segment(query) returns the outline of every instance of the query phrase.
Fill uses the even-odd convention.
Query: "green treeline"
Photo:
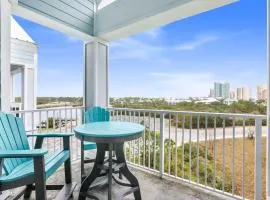
[[[165,100],[159,99],[148,99],[138,100],[137,98],[133,98],[124,98],[116,100],[112,98],[110,100],[112,107],[127,108],[150,109],[170,110],[183,111],[205,112],[228,113],[240,113],[259,114],[266,115],[266,107],[265,102],[242,101],[236,102],[230,105],[225,104],[222,102],[217,102],[209,104],[199,103],[195,103],[195,101],[178,103],[174,105],[169,105]]]

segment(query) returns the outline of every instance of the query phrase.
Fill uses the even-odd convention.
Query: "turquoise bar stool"
[[[72,184],[70,150],[70,137],[74,134],[70,133],[40,133],[32,134],[27,136],[23,122],[20,118],[14,117],[13,115],[0,112],[0,199],[6,199],[1,192],[26,185],[25,190],[17,194],[13,199],[19,199],[23,194],[25,199],[29,199],[33,190],[35,190],[36,200],[47,200],[46,190],[57,190],[61,189],[61,193],[57,194],[63,199],[70,199],[71,196],[76,185]],[[56,137],[63,138],[63,149],[54,153],[49,153],[47,149],[42,149],[43,140],[48,137]],[[65,180],[65,185],[47,185],[46,180],[55,173],[64,164]],[[36,137],[35,149],[31,149],[27,137]]]
[[[110,114],[108,110],[104,108],[98,107],[94,107],[85,111],[84,115],[85,121],[85,123],[100,122],[106,121],[110,121]],[[95,159],[93,159],[85,158],[85,153],[84,151],[90,150],[94,150],[98,147],[96,147],[96,143],[83,141],[81,144],[81,177],[82,181],[84,180],[85,176],[85,171],[84,164],[87,163],[91,163],[95,162]]]

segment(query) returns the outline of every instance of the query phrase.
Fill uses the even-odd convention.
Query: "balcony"
[[[110,108],[111,120],[128,121],[145,124],[146,129],[141,139],[127,143],[125,147],[126,158],[132,170],[139,180],[143,199],[189,199],[266,199],[266,184],[265,180],[266,172],[266,116],[245,114],[231,114],[177,111],[159,110],[149,110],[122,108]],[[82,114],[85,107],[65,107],[67,108],[43,109],[28,111],[17,111],[12,114],[23,118],[26,127],[30,133],[44,132],[72,132],[74,127],[82,123]],[[73,178],[75,182],[80,182],[79,160],[80,156],[80,142],[73,136],[72,143]],[[54,138],[45,140],[44,147],[53,152],[61,148],[62,144],[60,140]],[[62,173],[58,173],[49,180],[54,183],[63,179]],[[95,151],[88,151],[89,157],[94,157]],[[56,193],[48,193],[50,198],[54,197]],[[97,192],[102,194],[102,188],[97,188]],[[78,192],[78,186],[75,192],[75,200]],[[31,145],[36,141],[30,141]],[[117,190],[117,194],[123,189]]]
[[[111,108],[111,120],[130,121],[144,124],[146,129],[142,138],[138,140],[126,143],[125,150],[127,160],[139,179],[142,186],[143,199],[178,199],[182,197],[186,199],[219,199],[223,198],[246,199],[265,199],[270,196],[270,178],[269,174],[270,166],[269,152],[270,140],[267,140],[268,147],[266,152],[266,116],[254,115],[193,112],[156,110],[121,109]],[[8,1],[0,1],[0,23],[1,41],[0,50],[1,54],[0,65],[1,70],[0,107],[1,111],[9,112],[11,99],[10,91],[12,62],[11,57],[11,23],[10,18],[15,15],[37,23],[78,39],[84,42],[83,54],[84,106],[89,107],[98,105],[108,107],[109,78],[109,43],[145,31],[231,4],[235,0],[165,0],[112,0],[51,1],[38,0],[34,1],[24,0],[10,0]],[[12,114],[22,118],[29,133],[47,132],[72,132],[74,127],[83,122],[82,115],[84,107],[30,110],[36,106],[35,98],[37,87],[23,91],[25,99],[23,107],[26,111],[16,111]],[[80,157],[80,145],[78,140],[73,136],[72,141],[72,155],[74,178],[78,178],[77,164]],[[63,145],[59,139],[49,139],[45,141],[44,147],[53,152],[58,150]],[[35,63],[25,63],[24,68],[29,69],[36,65],[37,56],[30,56]],[[24,81],[33,87],[34,80],[27,75]],[[63,178],[59,175],[54,177],[51,181]],[[30,139],[31,144],[34,145],[35,141]],[[51,193],[52,199],[55,194]]]
[[[217,196],[213,194],[208,194],[204,191],[196,190],[187,186],[182,184],[178,181],[170,179],[171,180],[165,179],[160,179],[156,173],[150,172],[146,170],[143,170],[130,166],[131,172],[139,179],[142,195],[142,199],[154,200],[159,199],[166,200],[164,199],[173,200],[178,200],[179,198],[188,200],[207,199],[212,200],[217,199]],[[77,169],[80,169],[80,165],[79,162],[74,162],[72,166],[73,168],[73,177],[75,182],[80,183],[80,171]],[[59,171],[56,175],[52,177],[49,181],[50,184],[60,184],[64,181],[63,172]],[[99,199],[106,199],[107,197],[106,189],[102,188],[94,189],[95,194],[98,194]],[[121,188],[116,183],[113,187],[113,199],[117,199],[118,194],[125,191],[125,188]],[[58,192],[51,192],[51,190],[48,194],[48,199],[54,199]],[[76,187],[74,194],[74,199],[77,199],[79,187]],[[125,199],[133,199],[131,194]]]

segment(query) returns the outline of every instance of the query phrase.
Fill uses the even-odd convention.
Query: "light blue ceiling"
[[[93,34],[94,14],[94,0],[18,0],[19,6],[21,6],[37,13],[53,19],[80,31],[84,33],[92,35]]]

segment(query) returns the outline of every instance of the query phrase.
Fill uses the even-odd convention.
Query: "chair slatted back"
[[[94,107],[89,109],[85,112],[84,116],[85,114],[85,123],[96,122],[109,121],[110,119],[110,114],[108,110],[104,108],[98,107]]]
[[[20,118],[14,117],[14,116],[10,114],[0,113],[0,149],[3,150],[28,150],[30,149],[23,123],[23,122]],[[4,159],[4,164],[3,166],[6,174],[8,174],[16,167],[20,164],[24,162],[29,160],[31,158],[12,158],[10,159]]]

